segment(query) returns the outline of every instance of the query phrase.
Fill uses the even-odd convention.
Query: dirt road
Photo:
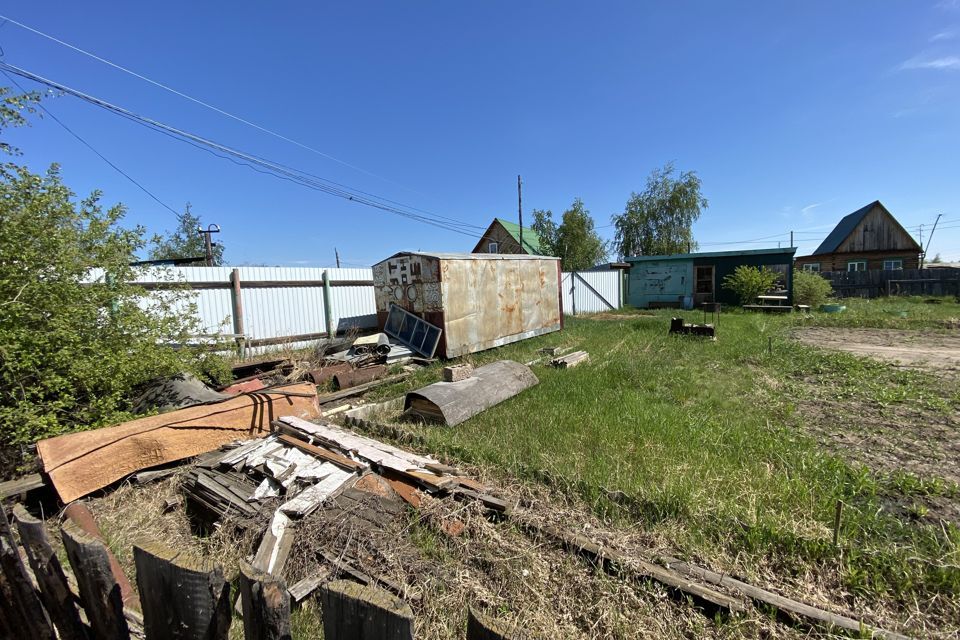
[[[935,372],[960,372],[960,333],[947,333],[897,330],[893,329],[807,328],[795,331],[794,336],[800,341],[814,346],[839,350],[894,363],[904,367],[922,369]]]

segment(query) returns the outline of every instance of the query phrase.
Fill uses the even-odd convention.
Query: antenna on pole
[[[336,247],[335,248],[336,265],[339,270],[340,266],[340,260],[338,251]]]
[[[204,237],[206,264],[206,266],[213,266],[213,248],[216,244],[212,242],[211,234],[220,232],[221,230],[218,224],[209,224],[206,230],[199,226],[198,227],[198,233]]]
[[[522,208],[522,184],[521,177],[519,174],[517,177],[518,203],[518,211],[520,231],[519,230],[520,252],[525,253],[523,242],[523,231]]]

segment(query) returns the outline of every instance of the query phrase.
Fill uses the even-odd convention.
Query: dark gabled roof
[[[885,209],[878,199],[869,204],[857,210],[841,219],[837,225],[820,245],[811,255],[820,255],[834,253],[863,219],[875,206],[879,205]]]

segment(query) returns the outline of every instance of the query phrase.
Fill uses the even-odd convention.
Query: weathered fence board
[[[409,605],[385,591],[376,587],[361,585],[355,582],[340,580],[326,584],[321,591],[325,640],[413,640],[414,622],[412,611]]]
[[[221,569],[204,560],[173,550],[159,543],[147,543],[134,546],[134,558],[147,640],[225,640],[228,636],[231,619],[229,597],[230,587]]]
[[[33,517],[20,505],[16,505],[13,510],[13,514],[23,547],[38,584],[40,598],[62,640],[85,640],[87,636],[86,630],[81,621],[74,597],[70,590],[65,574],[58,558],[50,543],[42,521]]]
[[[521,636],[516,633],[505,624],[490,618],[470,608],[468,611],[468,619],[466,640],[518,640]]]
[[[291,640],[290,607],[290,595],[282,579],[270,575],[252,567],[246,561],[240,564],[239,587],[241,600],[245,640]]]
[[[128,640],[129,630],[124,613],[120,587],[111,569],[109,557],[105,545],[83,530],[74,522],[68,521],[60,528],[65,550],[77,580],[81,601],[94,637],[100,640]]]
[[[40,640],[47,638],[54,639],[56,635],[53,627],[32,584],[21,559],[15,539],[10,528],[6,510],[0,504],[0,593],[6,606],[4,624],[10,633],[10,637],[24,637]]]
[[[936,296],[960,295],[960,269],[950,268],[929,268],[925,269],[891,270],[879,270],[848,272],[836,271],[819,274],[830,282],[837,297],[855,297],[872,298],[890,295]]]

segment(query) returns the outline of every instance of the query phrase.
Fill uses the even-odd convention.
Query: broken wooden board
[[[290,551],[294,538],[293,524],[289,517],[278,510],[275,514],[259,545],[252,564],[253,567],[267,573],[277,576],[281,575]]]
[[[352,473],[348,472],[326,461],[323,465],[326,476],[320,482],[307,488],[279,507],[279,511],[295,517],[303,517],[310,514],[326,500],[333,495],[349,481],[357,477]]]
[[[217,403],[197,406],[135,420],[111,427],[65,435],[40,441],[36,447],[44,469],[64,504],[102,488],[136,471],[187,458],[211,451],[228,442],[269,432],[269,421],[284,416],[315,417],[319,411],[313,385],[300,384],[237,397]]]
[[[559,357],[555,358],[551,360],[551,365],[558,368],[572,368],[582,363],[589,361],[589,354],[585,351],[578,351]]]
[[[475,369],[471,377],[458,382],[438,382],[406,395],[405,409],[430,421],[439,422],[448,426],[454,426],[485,410],[506,400],[537,384],[538,380],[528,366],[508,360],[502,360]]]

